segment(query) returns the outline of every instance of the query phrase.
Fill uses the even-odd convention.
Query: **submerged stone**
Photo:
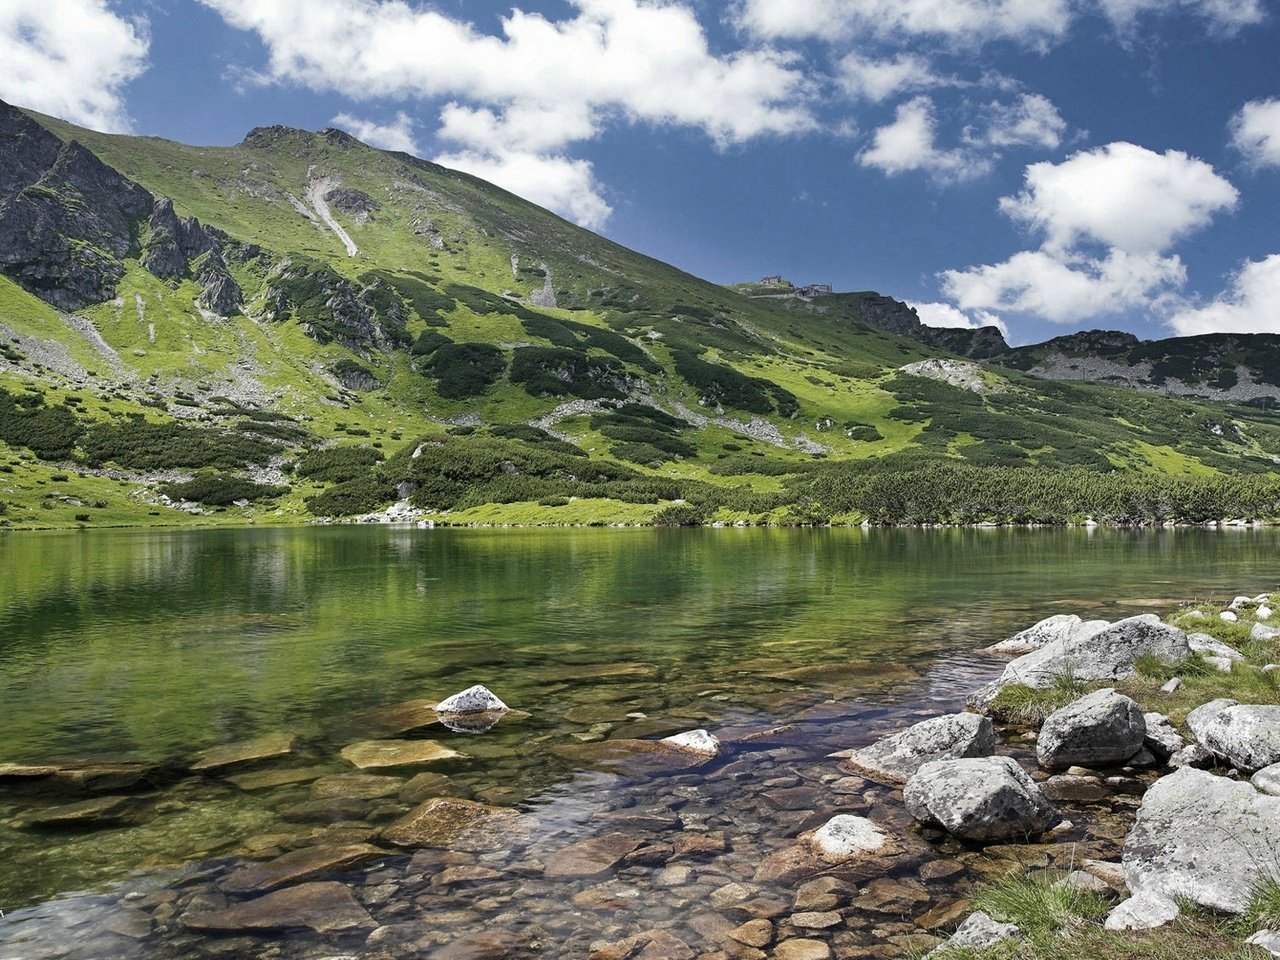
[[[334,933],[375,926],[375,922],[344,885],[336,882],[315,882],[287,888],[220,910],[190,913],[182,917],[183,924],[193,930],[222,933],[233,932],[260,932],[290,929],[310,929],[321,934]]]
[[[621,833],[612,833],[578,842],[551,854],[546,859],[544,874],[548,879],[583,878],[596,877],[609,873],[627,856],[642,845],[643,840]]]
[[[323,846],[306,848],[288,853],[267,862],[243,867],[233,872],[218,885],[224,892],[239,894],[264,892],[279,886],[313,879],[324,874],[338,871],[387,855],[385,851],[367,844],[354,844],[342,846]]]
[[[441,797],[426,801],[382,832],[382,840],[404,847],[443,847],[449,849],[469,851],[500,849],[525,842],[536,828],[536,821],[512,809],[487,805],[459,798]]]
[[[341,750],[341,756],[359,769],[374,769],[421,765],[448,760],[463,759],[466,755],[431,740],[371,740],[353,744]]]
[[[106,796],[55,807],[33,810],[22,815],[15,821],[18,826],[27,828],[64,829],[108,827],[134,822],[146,806],[138,797],[122,796]]]
[[[262,736],[251,740],[215,747],[201,753],[190,769],[204,773],[219,773],[226,770],[288,755],[295,750],[298,740],[296,735],[282,732]]]

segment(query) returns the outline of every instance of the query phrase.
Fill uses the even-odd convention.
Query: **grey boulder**
[[[1188,644],[1192,651],[1202,655],[1220,657],[1236,661],[1242,661],[1246,659],[1243,654],[1231,646],[1204,633],[1192,633],[1187,636]]]
[[[1144,745],[1159,761],[1164,762],[1186,746],[1185,741],[1168,718],[1161,713],[1150,712],[1143,715],[1146,726]]]
[[[927,762],[938,760],[991,756],[996,748],[993,724],[989,718],[968,712],[932,718],[923,721],[865,747],[843,754],[851,767],[874,778],[897,784],[905,783]]]
[[[508,706],[483,685],[475,685],[438,703],[435,708],[438,713],[447,714],[462,714],[507,711]]]
[[[1163,926],[1177,918],[1180,911],[1178,906],[1172,899],[1156,893],[1146,892],[1139,893],[1117,905],[1109,914],[1104,924],[1106,930],[1130,930],[1151,929]]]
[[[1051,714],[1043,723],[1036,745],[1037,757],[1041,765],[1048,769],[1063,769],[1074,765],[1094,767],[1122,763],[1142,749],[1146,735],[1146,724],[1142,710],[1136,702],[1110,688],[1091,693]]]
[[[1022,655],[1039,649],[1056,640],[1067,640],[1091,636],[1110,626],[1110,622],[1103,620],[1084,621],[1077,615],[1054,615],[1043,620],[1005,640],[999,642],[987,648],[987,652]]]
[[[1280,706],[1234,704],[1199,720],[1195,732],[1200,743],[1215,755],[1245,773],[1252,773],[1280,761]]]
[[[1171,899],[1182,897],[1209,908],[1237,914],[1246,910],[1251,892],[1259,881],[1276,875],[1280,867],[1280,798],[1260,794],[1252,785],[1187,767],[1158,780],[1146,793],[1124,844],[1122,858],[1126,882],[1133,894],[1148,893]]]
[[[1083,681],[1105,681],[1127,678],[1134,674],[1136,660],[1145,655],[1153,655],[1169,662],[1180,662],[1192,654],[1183,630],[1165,624],[1155,615],[1147,614],[1118,621],[1100,632],[1056,639],[1037,650],[1008,663],[1000,677],[971,696],[973,705],[985,706],[1007,685],[1016,683],[1039,689],[1051,687],[1065,675]]]
[[[904,801],[911,816],[922,823],[940,826],[958,838],[982,842],[1003,840],[1043,833],[1054,822],[1056,811],[1033,781],[1011,757],[984,757],[933,761],[923,765],[904,787]]]

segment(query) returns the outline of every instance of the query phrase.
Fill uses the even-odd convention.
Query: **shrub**
[[[336,446],[309,452],[298,461],[294,468],[295,475],[322,482],[339,483],[351,480],[366,473],[367,468],[384,461],[384,455],[375,450],[361,446]]]
[[[15,396],[0,388],[0,439],[11,446],[25,446],[41,459],[48,460],[64,459],[69,456],[85,430],[73,412],[65,406],[46,407],[42,397],[29,395]]]
[[[460,399],[480,395],[501,377],[506,370],[507,362],[501,350],[493,345],[482,343],[450,343],[437,348],[423,364],[423,370],[436,377],[436,389],[440,396],[451,399]]]
[[[704,360],[691,350],[672,349],[677,374],[698,390],[705,402],[734,407],[756,413],[767,414],[775,411],[784,416],[790,416],[798,410],[798,402],[793,394],[768,380],[748,376],[730,367]]]
[[[379,473],[374,471],[355,479],[338,484],[306,500],[307,508],[316,516],[347,516],[373,512],[395,500],[395,487]]]
[[[666,527],[699,526],[706,522],[707,514],[705,510],[691,504],[673,504],[657,512],[654,516],[652,521],[655,526]]]
[[[95,467],[112,461],[124,467],[139,469],[193,468],[212,467],[227,469],[263,463],[281,448],[265,440],[228,431],[190,426],[179,422],[151,423],[137,417],[127,421],[96,425],[88,430],[81,443],[87,462]]]
[[[288,487],[256,483],[242,476],[215,472],[200,472],[188,482],[160,484],[159,491],[174,500],[192,501],[211,506],[225,506],[240,500],[251,501],[282,496],[290,492]]]
[[[585,399],[621,398],[630,381],[619,361],[588,356],[582,353],[560,348],[522,347],[515,350],[509,378],[514,382],[523,384],[527,392],[534,396],[575,396]]]

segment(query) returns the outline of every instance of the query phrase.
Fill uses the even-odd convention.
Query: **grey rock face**
[[[94,154],[75,141],[64,142],[16,108],[0,102],[0,142],[3,146],[5,172],[0,173],[0,271],[40,298],[61,309],[72,310],[110,298],[123,273],[123,259],[137,251],[141,222],[150,214],[154,200],[148,191],[101,162]]]
[[[994,728],[990,719],[976,714],[963,713],[928,719],[859,750],[850,751],[848,763],[859,770],[892,783],[904,783],[926,763],[935,760],[992,756],[995,748]]]
[[[1149,614],[1122,620],[1095,634],[1053,640],[1041,648],[1009,663],[999,678],[973,695],[970,702],[985,707],[1007,684],[1018,683],[1035,688],[1047,688],[1065,674],[1084,681],[1103,681],[1126,678],[1134,674],[1134,664],[1141,656],[1150,654],[1172,662],[1179,662],[1191,654],[1185,632],[1161,622],[1158,617]]]
[[[1199,769],[1204,769],[1214,765],[1214,755],[1199,743],[1195,743],[1186,746],[1169,757],[1168,767],[1175,769],[1186,767],[1193,767]]]
[[[1273,796],[1280,796],[1280,763],[1263,768],[1254,773],[1250,780],[1253,786],[1261,792]]]
[[[987,650],[994,653],[1025,654],[1039,649],[1056,640],[1084,639],[1097,633],[1111,625],[1109,621],[1102,620],[1084,621],[1077,615],[1056,615],[1047,618],[1005,640],[990,646]]]
[[[1051,825],[1056,815],[1055,810],[1032,780],[1011,757],[987,757],[934,761],[926,764],[905,784],[904,798],[908,811],[917,821],[939,825],[957,837],[978,841],[994,841],[1040,834]]]
[[[1169,898],[1186,897],[1201,905],[1236,914],[1244,911],[1255,883],[1280,871],[1280,799],[1261,794],[1251,785],[1187,767],[1157,781],[1147,792],[1125,843],[1122,857],[1127,885],[1134,894],[1149,893]]]
[[[1238,701],[1227,698],[1219,698],[1204,704],[1191,711],[1187,716],[1186,723],[1198,740],[1202,742],[1202,734],[1208,728],[1209,722],[1226,708],[1237,705]]]
[[[1142,749],[1146,733],[1146,723],[1139,704],[1108,687],[1094,692],[1050,714],[1042,726],[1036,748],[1038,761],[1047,769],[1062,769],[1073,765],[1102,766],[1121,763]]]
[[[1230,763],[1243,772],[1250,773],[1280,762],[1280,706],[1235,704],[1227,707],[1198,722],[1195,732],[1200,743],[1218,757]]]

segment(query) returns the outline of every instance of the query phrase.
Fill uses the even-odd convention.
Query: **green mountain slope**
[[[0,427],[0,498],[8,525],[295,520],[369,513],[399,502],[398,514],[454,522],[768,522],[901,517],[846,496],[869,476],[902,476],[935,464],[1211,478],[1224,473],[1268,478],[1280,454],[1280,424],[1265,410],[1145,396],[1103,387],[1049,383],[954,357],[981,351],[957,340],[921,341],[884,329],[885,297],[833,294],[817,311],[711,284],[606,240],[478,179],[401,154],[375,150],[336,130],[256,129],[235,147],[211,148],[96,133],[0,104]],[[1253,512],[1276,512],[1261,486]]]

